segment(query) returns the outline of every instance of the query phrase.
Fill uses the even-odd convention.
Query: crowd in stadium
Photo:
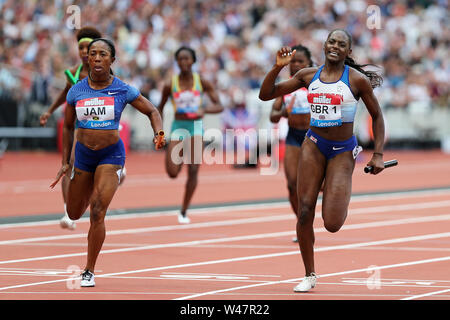
[[[450,37],[448,15],[448,2],[443,0],[428,1],[356,0],[339,1],[319,0],[308,1],[290,0],[238,0],[216,1],[192,0],[179,1],[159,0],[83,0],[74,2],[80,10],[80,27],[92,25],[116,43],[118,60],[113,65],[114,74],[135,86],[156,105],[159,101],[161,86],[169,74],[177,71],[173,53],[183,44],[196,50],[198,61],[194,68],[215,84],[221,94],[222,104],[229,109],[233,104],[230,93],[237,88],[246,91],[257,90],[267,70],[273,65],[275,53],[281,46],[302,44],[310,48],[315,64],[323,64],[322,45],[329,31],[336,28],[345,28],[353,35],[353,56],[358,63],[372,63],[380,66],[385,83],[376,92],[382,108],[425,108],[448,107],[448,86],[450,71],[448,49]],[[73,1],[60,0],[50,1],[0,0],[0,95],[8,94],[19,100],[24,99],[48,106],[58,90],[64,87],[64,69],[79,63],[73,16],[77,12],[68,10]],[[373,21],[380,23],[374,26]]]

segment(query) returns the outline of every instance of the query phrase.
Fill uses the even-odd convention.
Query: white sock
[[[64,202],[64,212],[65,212],[64,216],[70,220],[71,220],[69,216],[68,215],[66,205]]]

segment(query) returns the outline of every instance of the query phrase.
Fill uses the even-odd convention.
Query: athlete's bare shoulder
[[[318,69],[318,67],[307,67],[309,68],[304,68],[298,71],[294,76],[294,78],[301,82],[306,86],[308,86]]]
[[[364,74],[358,70],[354,68],[349,66],[349,79],[351,87],[355,90],[355,93],[359,95],[359,93],[361,90],[363,91],[368,89],[372,87],[371,86],[370,79]]]

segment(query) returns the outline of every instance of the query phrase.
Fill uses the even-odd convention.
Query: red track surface
[[[96,266],[96,288],[77,288],[70,266],[84,267],[89,224],[87,215],[77,222],[77,230],[71,231],[59,229],[58,218],[63,209],[60,186],[50,191],[49,186],[59,167],[60,155],[44,153],[6,153],[0,163],[0,218],[56,213],[55,220],[35,223],[0,224],[0,300],[58,299],[235,300],[275,300],[382,299],[386,300],[415,299],[450,300],[450,155],[436,151],[424,152],[394,151],[385,153],[385,160],[399,159],[399,167],[387,169],[378,176],[363,174],[368,154],[363,154],[355,170],[353,182],[353,196],[346,224],[340,231],[333,234],[324,230],[318,204],[315,224],[316,232],[316,270],[320,278],[316,287],[309,293],[294,293],[292,289],[305,274],[298,246],[290,241],[295,234],[295,219],[287,201],[257,204],[264,199],[286,199],[287,193],[283,171],[271,176],[260,175],[259,169],[235,169],[225,165],[202,166],[193,204],[211,205],[205,209],[190,209],[191,225],[178,225],[175,211],[107,217],[107,236]],[[183,173],[177,180],[168,179],[164,171],[162,153],[131,153],[127,159],[127,178],[112,202],[111,209],[123,209],[180,206],[186,177]],[[220,203],[254,201],[254,204],[217,207]],[[374,192],[383,194],[358,196],[357,194]],[[443,190],[425,190],[439,187]],[[418,191],[395,192],[414,189]]]

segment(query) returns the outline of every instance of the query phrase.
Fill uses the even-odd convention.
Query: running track
[[[364,175],[363,168],[369,155],[363,153],[355,169],[349,215],[343,228],[335,234],[327,232],[320,217],[321,206],[319,201],[315,221],[317,286],[310,293],[294,293],[292,289],[305,274],[298,248],[291,240],[295,233],[295,218],[288,203],[284,175],[281,168],[277,175],[261,176],[258,169],[235,169],[225,165],[201,166],[199,186],[190,211],[191,225],[178,225],[175,211],[180,204],[186,177],[185,171],[174,181],[164,174],[163,154],[159,152],[131,153],[127,159],[128,176],[116,195],[107,218],[107,236],[96,266],[96,288],[78,288],[75,275],[85,262],[89,223],[87,214],[77,222],[77,230],[69,231],[60,229],[58,221],[62,213],[62,199],[59,184],[53,191],[48,188],[59,167],[61,155],[49,153],[6,153],[0,161],[0,300],[85,300],[89,299],[126,300],[286,300],[450,300],[450,155],[435,151],[422,152],[402,151],[387,151],[384,160],[399,159],[399,166],[387,169],[379,176]]]

